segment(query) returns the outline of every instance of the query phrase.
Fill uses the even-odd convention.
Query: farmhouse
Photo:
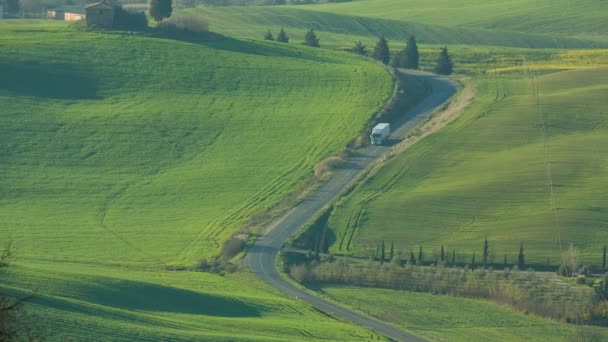
[[[96,26],[110,28],[113,26],[114,14],[114,6],[110,3],[104,0],[103,1],[90,4],[85,6],[86,16],[86,22],[87,26]]]
[[[85,20],[84,9],[82,6],[65,6],[63,7],[47,11],[47,16],[49,19],[71,21]]]

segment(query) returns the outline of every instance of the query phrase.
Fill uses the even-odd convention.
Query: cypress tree
[[[606,265],[607,249],[605,244],[604,243],[603,250],[602,265],[602,269],[605,273],[606,269]]]
[[[264,39],[267,40],[272,40],[270,41],[274,40],[274,37],[270,29],[269,29],[265,35],[264,34]]]
[[[486,238],[484,242],[483,253],[483,267],[486,268],[487,268],[488,263],[489,247],[487,237]]]
[[[168,18],[171,16],[173,8],[172,7],[172,0],[150,0],[149,5],[149,13],[157,23],[158,26],[164,18]]]
[[[471,263],[471,269],[474,270],[476,265],[475,256],[475,252],[473,252]]]
[[[381,261],[380,259],[381,264],[383,264],[385,260],[385,245],[384,240],[382,240],[381,247]]]
[[[520,249],[518,257],[518,268],[521,270],[523,270],[525,266],[525,260],[524,251],[523,242],[521,242],[520,247]]]
[[[381,62],[385,65],[389,63],[390,53],[387,40],[386,39],[384,35],[381,35],[374,49],[373,54],[373,58]]]
[[[320,47],[319,39],[312,28],[306,34],[304,44],[308,46],[315,47]]]
[[[389,255],[389,260],[393,260],[394,254],[394,243],[395,242],[391,241],[391,245]]]
[[[277,36],[276,41],[280,42],[287,43],[289,42],[289,38],[284,29],[285,28],[281,28],[281,29],[278,35]]]
[[[410,263],[413,265],[417,264],[416,263],[416,259],[414,255],[413,250],[410,253]]]
[[[418,259],[418,264],[421,265],[423,264],[423,254],[422,247],[420,244]]]
[[[453,249],[452,257],[452,261],[451,263],[453,267],[455,264],[456,256],[455,249]]]
[[[419,56],[417,44],[415,36],[411,35],[408,40],[405,51],[405,63],[404,67],[410,69],[418,69],[419,63]]]
[[[453,71],[453,63],[448,51],[447,47],[443,47],[438,58],[437,63],[435,70],[436,73],[446,75],[450,75]]]
[[[445,260],[445,256],[444,245],[441,245],[440,256],[440,261],[442,264]]]

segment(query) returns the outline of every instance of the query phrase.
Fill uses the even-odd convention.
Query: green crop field
[[[73,263],[41,263],[17,264],[11,267],[0,285],[1,293],[28,294],[21,289],[35,289],[38,293],[27,307],[28,312],[36,314],[36,328],[50,340],[163,340],[256,341],[325,339],[351,341],[373,338],[369,331],[330,319],[297,300],[289,299],[245,273],[238,273],[222,276],[199,272],[144,270]]]
[[[0,70],[4,77],[0,81],[0,114],[2,177],[0,217],[2,238],[12,237],[19,247],[21,256],[27,259],[115,264],[190,265],[218,253],[220,245],[254,214],[269,207],[300,186],[318,160],[338,151],[357,134],[390,94],[392,81],[382,68],[348,54],[268,43],[228,39],[199,44],[116,34],[85,33],[67,30],[62,25],[2,25]]]
[[[520,242],[524,243],[527,263],[559,265],[560,251],[572,244],[581,251],[583,263],[601,264],[602,245],[608,242],[606,208],[608,204],[603,190],[608,182],[608,133],[605,118],[608,101],[605,95],[608,90],[608,67],[556,73],[537,78],[541,95],[541,107],[533,93],[532,80],[519,77],[479,78],[476,83],[477,99],[457,120],[439,132],[425,139],[388,163],[377,173],[364,182],[333,211],[328,223],[338,238],[332,249],[336,253],[348,253],[364,256],[381,241],[394,242],[398,249],[415,250],[421,245],[426,248],[427,260],[432,260],[443,243],[449,250],[456,249],[458,262],[468,262],[473,251],[480,253],[486,236],[498,263],[506,254],[512,264],[516,259]],[[353,244],[340,246],[340,240],[350,240]]]
[[[273,206],[312,176],[314,164],[341,149],[360,132],[374,112],[383,106],[392,90],[391,78],[383,68],[350,54],[275,43],[226,38],[192,42],[116,33],[85,32],[67,28],[65,23],[2,21],[0,25],[0,226],[0,241],[13,240],[18,263],[49,263],[30,272],[40,278],[49,278],[48,286],[40,289],[45,316],[52,321],[66,315],[74,319],[63,331],[75,330],[83,336],[111,333],[115,323],[129,334],[153,334],[156,330],[155,318],[138,317],[140,311],[149,311],[165,320],[158,329],[187,338],[196,334],[226,336],[230,330],[247,337],[259,328],[260,339],[328,333],[351,341],[349,331],[361,332],[351,326],[329,321],[302,304],[291,302],[291,313],[281,322],[283,309],[270,307],[269,298],[280,301],[279,295],[255,283],[250,277],[224,280],[216,276],[187,272],[182,277],[191,277],[184,291],[163,285],[155,277],[169,266],[190,266],[219,254],[222,244],[254,215]],[[249,293],[251,305],[261,305],[258,318],[240,318],[222,326],[222,309],[233,302],[221,302],[237,293]],[[165,301],[165,308],[153,308],[141,298],[123,304],[113,284],[119,282],[121,291],[150,291],[156,300]],[[221,292],[214,312],[193,312],[188,298],[204,301],[208,283]],[[101,331],[73,324],[84,313],[92,324],[99,312]],[[168,302],[175,293],[183,295],[182,302],[168,309]],[[14,288],[33,288],[36,282],[22,283],[18,274]],[[171,282],[181,274],[163,273]],[[299,333],[294,327],[304,324]]]
[[[404,291],[329,285],[323,285],[320,290],[332,298],[381,319],[398,325],[433,341],[470,341],[474,340],[495,341],[563,341],[576,340],[577,334],[575,325],[552,321],[518,312],[508,307],[487,301]],[[584,331],[589,339],[592,336],[603,340],[608,337],[607,329],[585,327]]]
[[[301,41],[305,31],[311,28],[321,32],[322,43],[340,47],[350,47],[356,38],[370,44],[373,37],[384,34],[391,40],[402,42],[413,33],[420,42],[427,44],[457,44],[532,47],[588,47],[608,44],[608,25],[604,19],[608,14],[608,9],[602,0],[548,0],[534,1],[516,0],[504,1],[494,0],[481,2],[473,0],[458,1],[436,0],[363,0],[350,2],[300,6],[250,7],[210,7],[193,10],[208,18],[212,28],[218,32],[241,37],[261,37],[268,28],[285,27],[295,40]]]

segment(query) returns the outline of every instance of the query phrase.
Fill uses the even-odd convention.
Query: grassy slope
[[[316,5],[312,6],[278,7],[207,7],[186,10],[194,13],[198,13],[207,18],[213,31],[237,37],[261,38],[268,29],[272,29],[276,35],[280,27],[285,27],[293,42],[301,42],[307,29],[314,28],[319,34],[322,45],[342,48],[351,47],[356,40],[361,40],[371,47],[379,34],[384,34],[392,41],[406,42],[408,35],[415,34],[419,42],[427,44],[453,44],[507,46],[544,48],[579,48],[606,45],[591,41],[558,36],[548,36],[526,32],[507,32],[490,30],[483,28],[472,28],[450,27],[437,23],[403,21],[378,17],[369,17],[367,11],[355,11],[344,14],[338,5],[332,13],[322,11],[327,7]]]
[[[0,159],[3,165],[0,192],[0,236],[14,238],[22,258],[120,264],[189,265],[217,253],[221,244],[253,214],[276,203],[308,177],[315,162],[341,149],[363,126],[371,114],[390,93],[390,79],[381,67],[338,52],[229,39],[200,45],[170,40],[67,31],[61,26],[2,25],[0,71],[10,77],[0,80]]]
[[[496,341],[565,341],[576,335],[576,329],[574,325],[555,322],[523,314],[504,306],[485,301],[440,295],[402,291],[328,285],[320,288],[332,298],[387,321],[393,322],[434,341],[469,341],[473,340]],[[599,328],[585,327],[586,333],[607,338],[608,331]]]
[[[475,28],[530,33],[530,32],[554,35],[587,37],[592,39],[603,40],[608,39],[608,23],[605,19],[608,15],[608,7],[603,0],[539,0],[535,1],[521,0],[492,0],[480,2],[475,0],[361,0],[352,2],[327,4],[316,6],[306,6],[302,8],[346,15],[363,15],[369,17],[445,26]]]
[[[273,289],[255,280],[253,276],[242,273],[232,274],[224,277],[205,273],[184,271],[150,271],[76,264],[31,263],[12,266],[8,275],[4,275],[0,291],[12,293],[23,293],[16,289],[28,288],[37,289],[39,293],[28,306],[27,310],[37,315],[35,325],[51,340],[91,340],[164,340],[255,341],[328,339],[333,340],[363,340],[370,337],[370,332],[330,319],[298,301],[284,297]]]
[[[525,242],[527,262],[556,264],[560,258],[557,236],[558,229],[564,247],[573,242],[582,252],[584,262],[601,263],[601,247],[608,239],[606,213],[607,203],[602,191],[608,181],[606,149],[608,138],[605,116],[608,68],[550,74],[539,79],[543,105],[543,121],[546,125],[547,143],[554,194],[557,207],[557,225],[552,213],[545,150],[536,102],[532,94],[530,81],[517,78],[499,80],[499,98],[496,102],[496,80],[480,79],[477,83],[478,101],[456,121],[438,133],[427,138],[390,162],[376,175],[367,180],[343,203],[333,212],[329,225],[340,239],[355,234],[350,251],[338,251],[338,242],[333,247],[334,252],[364,254],[367,247],[373,248],[379,240],[394,241],[398,248],[413,249],[421,244],[426,247],[427,255],[444,243],[449,249],[456,248],[460,262],[467,262],[474,249],[480,254],[484,237],[489,238],[498,262],[506,253],[512,263],[516,260],[519,242]],[[361,210],[359,226],[347,222]]]
[[[166,265],[190,265],[217,253],[222,243],[253,214],[276,203],[312,174],[312,166],[322,158],[341,149],[357,133],[390,93],[391,81],[383,68],[343,53],[254,41],[227,39],[196,44],[171,40],[124,35],[80,32],[66,29],[63,23],[3,21],[0,25],[0,167],[0,240],[13,239],[21,265],[4,285],[14,290],[40,287],[41,297],[34,302],[39,322],[62,336],[147,339],[157,337],[218,340],[220,335],[230,339],[307,339],[324,336],[345,340],[362,339],[370,333],[330,320],[300,302],[282,299],[278,293],[243,274],[224,278],[202,273],[164,271]]]

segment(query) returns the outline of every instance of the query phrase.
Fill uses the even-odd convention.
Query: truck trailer
[[[383,145],[387,140],[390,133],[390,124],[388,123],[379,123],[373,128],[370,137],[372,146],[373,145]]]

